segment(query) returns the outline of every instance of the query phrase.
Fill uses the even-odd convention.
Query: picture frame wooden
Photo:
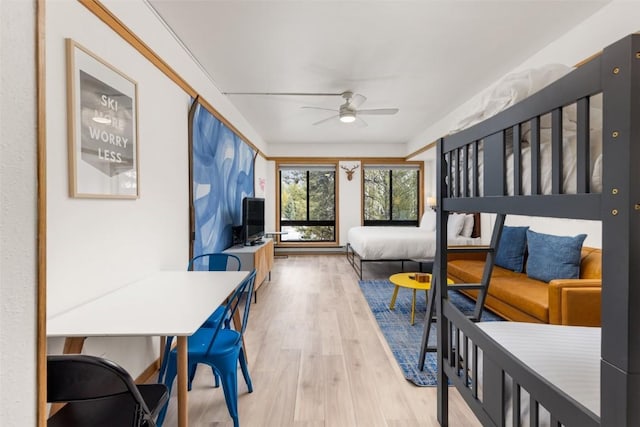
[[[69,184],[70,198],[100,198],[135,199],[139,197],[138,111],[137,82],[133,80],[87,49],[71,39],[66,39],[67,81],[67,105]]]

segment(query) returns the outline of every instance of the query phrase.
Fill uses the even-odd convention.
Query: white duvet
[[[563,154],[562,159],[563,171],[562,194],[575,194],[577,189],[577,180],[576,175],[577,169],[577,140],[575,131],[565,129],[563,135]],[[592,130],[590,141],[590,192],[597,193],[602,192],[602,130]],[[540,155],[541,173],[540,180],[541,194],[551,194],[552,177],[551,162],[551,138],[549,129],[541,129]],[[528,140],[524,140],[521,152],[521,172],[522,194],[531,195],[531,152]],[[512,151],[507,151],[506,160],[505,178],[507,195],[515,195],[513,174],[514,168],[514,157]],[[482,151],[479,151],[478,161],[479,185],[478,191],[480,196],[484,196],[483,181],[483,158]],[[468,187],[473,185],[471,165],[470,161]]]
[[[488,89],[468,103],[465,116],[450,130],[451,134],[474,125],[495,115],[540,90],[568,73],[572,68],[561,64],[549,64],[538,68],[529,69],[507,75],[494,87]],[[577,111],[575,103],[562,108],[562,119],[563,172],[562,193],[567,194],[576,194],[576,180],[577,139],[576,134]],[[590,97],[590,159],[589,170],[591,193],[600,193],[602,189],[602,93]],[[540,162],[542,166],[540,180],[542,194],[551,194],[551,118],[549,113],[540,117]],[[523,194],[527,195],[531,194],[531,155],[529,145],[531,139],[529,122],[524,122],[522,128],[522,173],[521,178]],[[513,150],[507,143],[506,162],[506,175],[507,195],[514,195],[513,164]],[[478,157],[479,171],[479,183],[478,194],[483,197],[483,154]],[[472,184],[472,173],[469,174],[469,188]],[[471,172],[472,161],[468,163]]]
[[[434,258],[436,249],[436,232],[423,228],[415,227],[365,226],[351,228],[348,232],[348,242],[356,253],[364,260],[392,260],[415,259],[425,259]],[[448,245],[463,245],[480,244],[480,238],[471,238],[460,236],[448,238]]]

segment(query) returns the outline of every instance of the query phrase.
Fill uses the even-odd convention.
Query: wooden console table
[[[226,253],[235,255],[240,259],[242,270],[251,270],[256,269],[255,292],[253,293],[257,302],[257,291],[265,280],[267,276],[271,279],[271,271],[273,267],[274,257],[274,243],[272,238],[264,238],[263,243],[249,246],[239,245],[234,246],[224,251]]]

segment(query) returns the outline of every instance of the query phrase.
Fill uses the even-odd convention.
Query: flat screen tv
[[[260,198],[244,197],[242,205],[242,221],[243,239],[245,245],[254,245],[260,243],[265,233],[264,202],[265,202],[264,198]]]

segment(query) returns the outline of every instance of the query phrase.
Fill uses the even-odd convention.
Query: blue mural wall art
[[[193,196],[195,211],[195,227],[194,256],[205,253],[220,252],[233,245],[232,226],[241,225],[242,201],[245,196],[253,196],[254,186],[254,161],[255,151],[219,120],[204,108],[198,104],[193,120]]]

